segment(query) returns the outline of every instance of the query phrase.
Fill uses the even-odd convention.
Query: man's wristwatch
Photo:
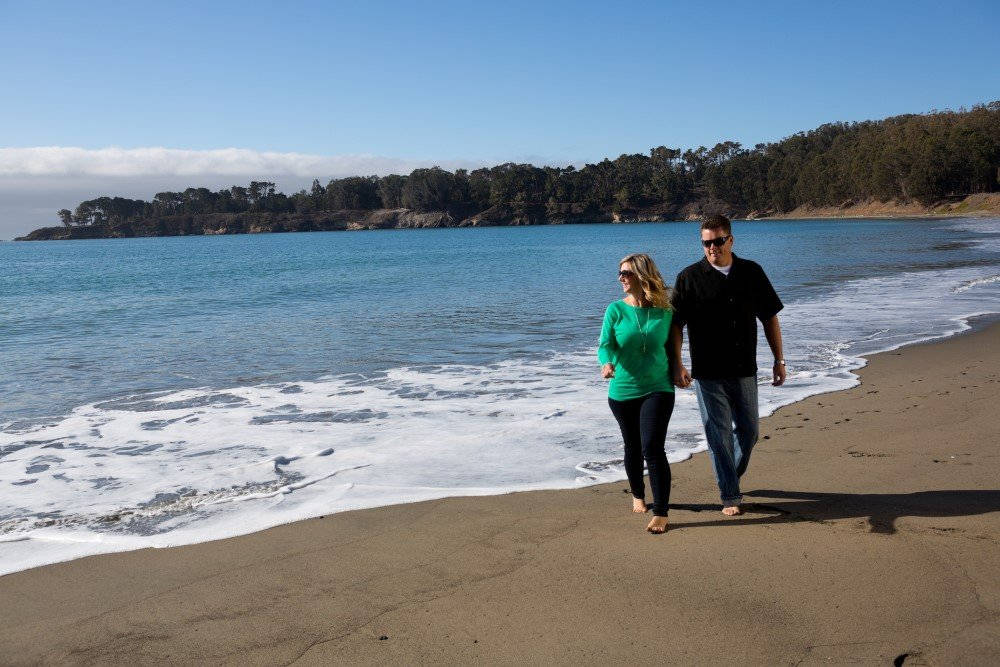
[[[777,359],[774,361],[774,365],[778,365],[785,366],[785,360],[783,359]]]

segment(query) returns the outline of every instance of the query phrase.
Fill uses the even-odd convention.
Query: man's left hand
[[[780,361],[775,361],[773,365],[773,379],[772,384],[775,386],[781,386],[784,382],[786,378],[786,368],[784,363]]]

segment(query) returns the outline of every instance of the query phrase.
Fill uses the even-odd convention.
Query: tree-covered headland
[[[603,221],[615,219],[678,219],[717,210],[737,217],[782,214],[801,206],[829,207],[870,200],[931,203],[945,198],[1000,191],[1000,100],[966,110],[904,115],[875,121],[827,124],[776,142],[747,147],[731,140],[695,149],[656,147],[647,154],[625,154],[577,169],[507,163],[493,167],[450,172],[437,167],[417,169],[407,175],[359,176],[330,180],[326,185],[315,179],[311,188],[288,195],[277,191],[273,182],[256,182],[227,189],[188,188],[182,192],[160,192],[150,201],[101,196],[57,213],[64,226],[93,228],[77,236],[129,236],[401,226],[433,226]]]

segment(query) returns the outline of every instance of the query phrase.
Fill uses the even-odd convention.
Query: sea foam
[[[243,534],[279,524],[340,511],[455,496],[473,496],[543,488],[570,488],[623,479],[620,436],[606,404],[606,386],[599,376],[594,348],[584,348],[540,358],[511,360],[487,365],[452,364],[397,367],[367,375],[351,374],[310,380],[138,393],[82,405],[60,416],[0,423],[0,574],[96,553],[185,544]],[[810,395],[856,386],[864,355],[966,330],[966,317],[1000,310],[1000,284],[992,267],[907,272],[845,281],[807,298],[790,299],[781,315],[789,377],[785,387],[770,386],[770,354],[762,338],[759,344],[761,414]],[[679,390],[668,437],[669,460],[676,463],[705,448],[693,391]]]

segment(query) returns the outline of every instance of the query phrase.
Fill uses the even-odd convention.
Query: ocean
[[[103,552],[184,544],[237,535],[315,515],[450,496],[494,494],[527,489],[566,488],[624,479],[620,440],[596,361],[596,345],[605,306],[622,295],[616,279],[619,258],[631,252],[650,252],[668,281],[702,255],[695,222],[319,233],[16,243],[0,243],[0,574]],[[1000,219],[765,221],[734,223],[735,253],[762,264],[785,304],[781,317],[789,379],[781,389],[769,385],[770,355],[762,337],[759,348],[762,415],[805,396],[855,386],[864,355],[961,332],[972,316],[1000,312]],[[705,450],[693,392],[680,389],[667,440],[671,463]]]

